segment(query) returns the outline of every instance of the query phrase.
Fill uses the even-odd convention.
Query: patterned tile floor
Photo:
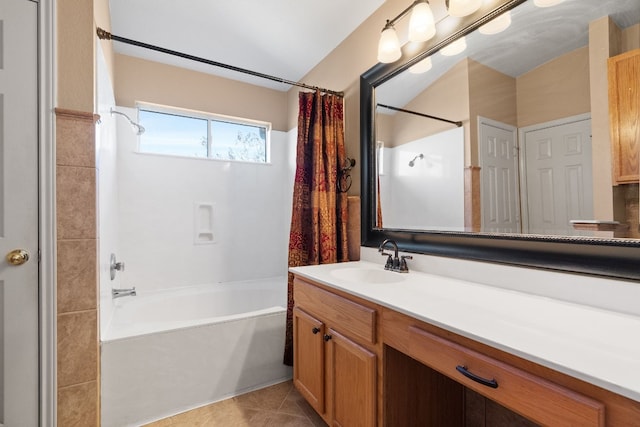
[[[326,427],[325,423],[300,395],[290,381],[282,383],[202,407],[148,424],[144,427],[210,427]]]

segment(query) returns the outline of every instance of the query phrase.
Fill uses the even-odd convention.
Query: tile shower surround
[[[93,113],[56,109],[56,188],[57,274],[57,370],[58,426],[82,425],[86,427],[99,425],[99,375],[97,279],[97,237],[96,194],[95,131],[94,123],[97,118]]]

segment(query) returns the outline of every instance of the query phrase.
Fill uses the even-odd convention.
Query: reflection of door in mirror
[[[533,234],[564,235],[587,234],[582,230],[575,230],[572,225],[577,221],[593,219],[591,125],[591,118],[580,116],[574,118],[536,125],[521,129],[522,197],[527,201],[523,205],[523,232]]]

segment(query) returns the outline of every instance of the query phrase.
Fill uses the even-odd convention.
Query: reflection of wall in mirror
[[[380,176],[380,189],[383,223],[383,228],[426,229],[464,231],[464,207],[463,150],[464,132],[462,128],[454,128],[429,137],[421,138],[411,142],[384,150],[385,174]],[[408,165],[413,159],[413,166]]]

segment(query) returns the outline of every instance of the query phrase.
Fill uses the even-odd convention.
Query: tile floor
[[[291,380],[282,383],[182,413],[147,425],[144,427],[210,427],[326,427],[325,423],[301,396],[293,386]]]

